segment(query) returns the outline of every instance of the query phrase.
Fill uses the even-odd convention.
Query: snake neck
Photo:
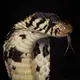
[[[27,31],[24,29],[19,30],[15,31],[7,41],[5,41],[5,43],[3,47],[4,51],[8,52],[9,51],[13,48],[17,48],[15,49],[23,53],[31,53],[33,48],[34,48],[36,41],[42,38],[48,37],[48,36],[40,33],[30,32],[32,31]]]
[[[5,40],[4,49],[4,56],[6,56],[6,58],[5,62],[7,66],[8,74],[13,78],[11,79],[15,78],[13,79],[17,80],[18,77],[19,79],[18,75],[19,77],[21,73],[22,75],[21,80],[24,80],[25,77],[30,77],[31,79],[32,80],[36,80],[34,79],[36,77],[34,74],[35,77],[33,78],[33,76],[34,72],[35,72],[37,71],[33,71],[35,68],[32,69],[30,66],[33,66],[34,65],[35,67],[34,63],[33,65],[29,62],[28,60],[32,59],[29,57],[33,54],[31,54],[35,45],[35,44],[39,39],[47,37],[47,36],[42,34],[29,31],[27,31],[24,29],[20,30],[18,30],[13,33],[12,34],[10,38],[6,41]],[[29,70],[29,74],[27,71],[28,71],[26,67],[28,65],[31,65],[29,66],[28,66]],[[16,70],[12,70],[14,69],[13,65],[14,66],[16,67]],[[26,76],[23,76],[23,74],[26,74]],[[9,66],[13,66],[12,67],[9,68]],[[25,70],[24,72],[24,68],[26,68]],[[29,75],[30,76],[27,75],[28,73]],[[7,56],[6,54],[7,51]],[[17,70],[17,75],[16,73]],[[11,72],[10,70],[11,68]],[[37,80],[39,79],[35,79]]]

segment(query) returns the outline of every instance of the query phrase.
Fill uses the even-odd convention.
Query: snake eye
[[[55,35],[56,34],[60,32],[60,29],[58,27],[55,31]]]

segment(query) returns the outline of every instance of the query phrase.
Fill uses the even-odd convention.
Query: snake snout
[[[72,31],[72,25],[67,21],[65,21],[64,26],[66,28],[66,32],[69,33],[73,32]]]
[[[66,24],[68,25],[65,25],[66,29],[64,31],[68,34],[72,33],[72,26],[70,24]]]
[[[63,22],[61,22],[62,26],[61,27],[62,31],[64,34],[68,34],[72,33],[72,25],[67,21]]]

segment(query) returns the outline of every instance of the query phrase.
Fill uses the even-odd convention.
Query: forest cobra
[[[68,23],[61,21],[59,17],[55,14],[53,13],[49,13],[37,12],[27,17],[22,21],[19,22],[13,26],[13,27],[7,35],[7,37],[4,43],[3,48],[4,60],[5,64],[9,77],[13,80],[49,80],[50,78],[50,49],[49,38],[47,37],[57,37],[55,38],[67,37],[69,44],[70,42],[70,37],[69,35],[72,31],[72,26]]]

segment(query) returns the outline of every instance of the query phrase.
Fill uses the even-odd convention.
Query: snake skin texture
[[[62,22],[56,14],[50,13],[46,13],[38,12],[36,13],[35,13],[29,16],[25,19],[24,20],[24,21],[19,22],[13,26],[12,31],[11,29],[9,33],[8,33],[5,41],[3,47],[4,60],[5,64],[9,77],[13,80],[49,80],[50,78],[50,44],[49,39],[50,35],[52,37],[56,37],[61,38],[59,37],[64,37],[68,36],[68,34],[72,32],[72,26],[69,24],[65,22]]]

